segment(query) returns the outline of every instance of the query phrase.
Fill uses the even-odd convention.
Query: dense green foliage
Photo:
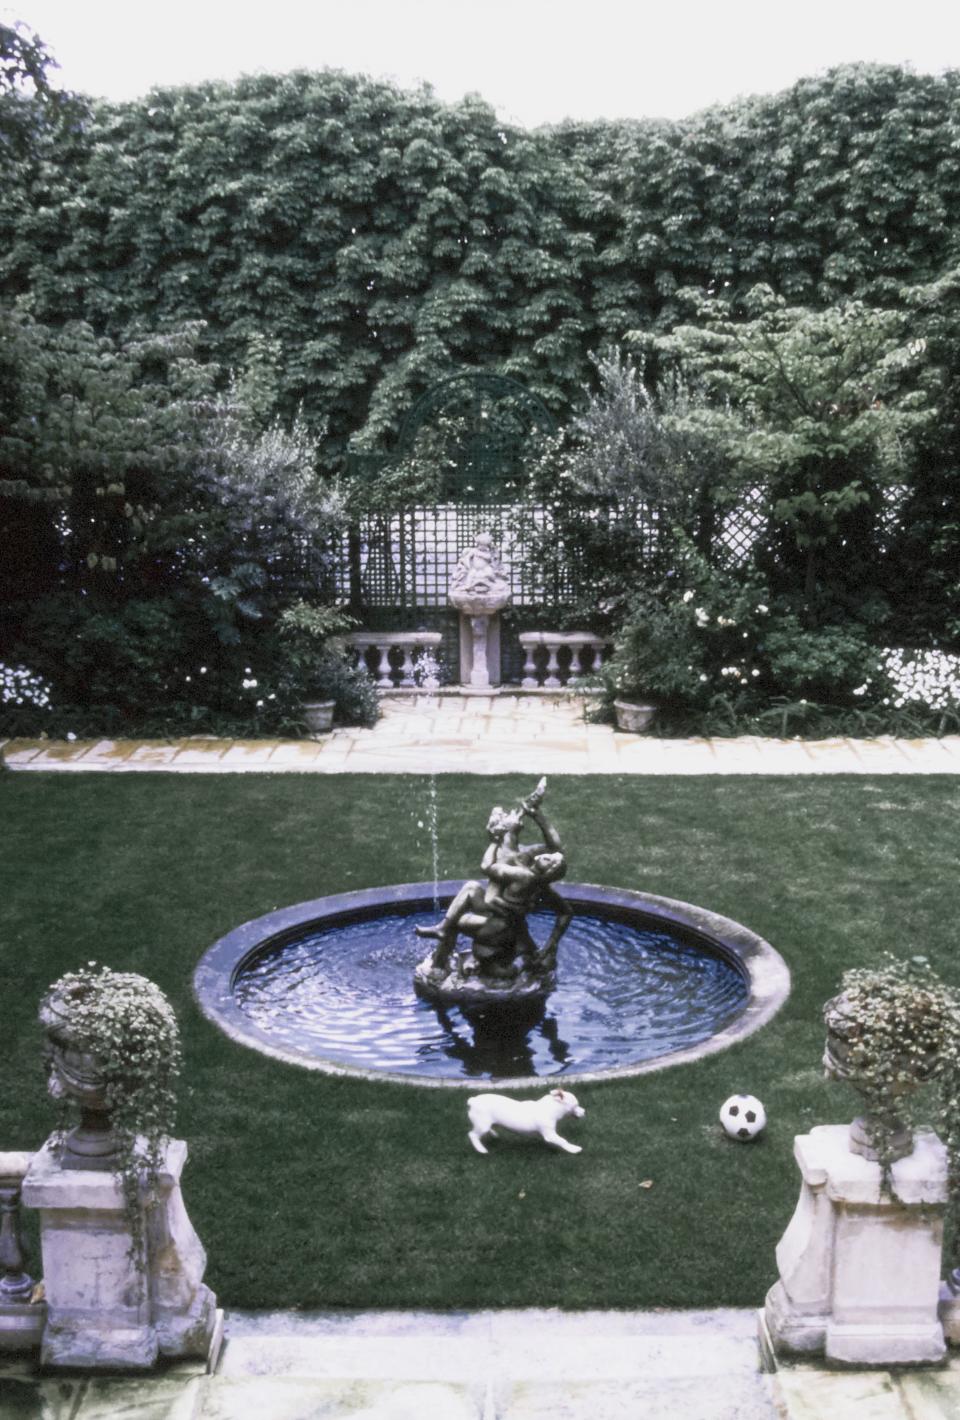
[[[0,504],[3,673],[40,675],[56,706],[89,711],[88,724],[297,726],[276,620],[295,599],[345,599],[363,617],[362,578],[403,581],[422,552],[389,530],[397,506],[461,496],[478,431],[453,419],[422,431],[391,469],[382,462],[414,400],[438,380],[468,370],[517,377],[566,428],[530,457],[532,508],[510,515],[538,561],[544,598],[529,618],[617,630],[637,592],[658,595],[670,621],[668,577],[691,542],[716,574],[759,578],[772,612],[758,693],[795,701],[799,687],[842,681],[841,702],[861,681],[854,655],[845,678],[823,672],[853,645],[960,646],[959,303],[960,75],[922,76],[891,67],[853,66],[680,121],[569,123],[528,133],[505,124],[477,97],[455,104],[331,70],[157,91],[126,105],[57,98],[45,77],[51,59],[37,39],[6,27],[0,34],[0,156],[11,171],[0,187]],[[350,441],[373,474],[336,489]],[[627,341],[645,362],[635,369],[618,353]],[[418,615],[379,601],[385,617]]]
[[[756,1306],[777,1275],[773,1251],[795,1207],[799,1180],[791,1149],[793,1135],[858,1113],[854,1092],[824,1080],[822,1008],[847,968],[873,965],[884,946],[905,958],[922,951],[950,985],[958,986],[956,836],[960,784],[949,776],[550,779],[551,813],[563,833],[574,879],[638,888],[699,903],[740,920],[782,952],[792,972],[793,993],[774,1022],[733,1049],[663,1073],[576,1087],[587,1117],[568,1131],[585,1149],[576,1160],[535,1145],[501,1145],[484,1161],[468,1146],[464,1092],[329,1078],[272,1060],[231,1042],[200,1014],[189,986],[198,957],[224,932],[279,905],[353,888],[431,878],[431,843],[423,830],[431,783],[417,776],[8,774],[0,779],[0,817],[8,828],[1,871],[5,1087],[0,1098],[0,1136],[8,1148],[38,1148],[56,1118],[44,1090],[36,1009],[51,979],[92,959],[154,978],[177,1010],[185,1052],[176,1131],[190,1144],[184,1198],[210,1257],[208,1279],[226,1307]],[[488,810],[529,790],[529,780],[442,775],[436,781],[441,876],[475,874]],[[765,1139],[747,1147],[726,1140],[716,1118],[722,1100],[745,1089],[763,1100],[770,1120]]]
[[[21,310],[0,311],[0,385],[5,390],[7,419],[0,433],[0,507],[7,551],[0,576],[4,616],[0,658],[23,664],[52,685],[59,729],[117,730],[130,720],[201,728],[217,719],[268,727],[295,723],[300,686],[276,630],[278,616],[299,590],[322,596],[325,585],[325,552],[345,522],[340,495],[317,473],[316,442],[298,419],[289,428],[257,421],[262,373],[255,358],[227,390],[216,393],[217,367],[198,358],[196,325],[114,341],[78,321],[58,328],[40,325]],[[11,717],[8,703],[7,728],[16,731],[30,705]]]
[[[747,99],[684,121],[570,123],[529,133],[502,124],[479,98],[448,107],[429,95],[337,72],[261,76],[153,93],[128,104],[96,104],[83,120],[41,132],[36,165],[0,196],[0,290],[9,297],[27,291],[40,320],[87,319],[99,332],[203,318],[210,349],[224,367],[238,367],[255,332],[277,340],[283,352],[277,396],[287,417],[303,404],[309,423],[329,420],[328,459],[335,464],[348,437],[394,429],[400,413],[432,380],[467,365],[499,368],[524,380],[562,414],[587,376],[587,355],[633,328],[669,330],[683,314],[676,294],[686,287],[738,301],[762,281],[796,304],[817,307],[848,298],[889,306],[905,284],[931,280],[960,254],[953,220],[960,194],[956,74],[917,76],[892,67],[856,66],[801,82],[779,96]]]

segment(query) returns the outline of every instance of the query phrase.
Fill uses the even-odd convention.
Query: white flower
[[[706,627],[709,623],[710,619],[708,614],[704,608],[695,608],[695,616],[696,622],[699,627]]]
[[[683,603],[689,603],[693,599],[694,593],[692,590],[688,589],[683,595],[682,599]]]
[[[74,732],[68,732],[65,738],[69,741],[75,741],[77,737]]]
[[[717,623],[720,627],[728,627],[733,626],[737,623],[732,619],[726,618],[722,616],[718,616]]]
[[[759,604],[756,609],[757,613],[761,615],[765,615],[769,613],[769,608],[764,604]]]
[[[259,682],[254,678],[251,678],[242,680],[242,689],[248,689],[257,688]]]

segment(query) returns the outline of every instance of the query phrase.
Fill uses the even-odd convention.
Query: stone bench
[[[520,633],[518,639],[524,650],[525,656],[521,686],[527,689],[556,689],[575,685],[582,676],[595,673],[609,653],[611,642],[607,639],[588,632],[574,631],[569,632],[530,631]]]
[[[436,654],[442,640],[441,632],[426,631],[405,632],[391,631],[361,631],[351,633],[339,638],[347,647],[352,648],[374,677],[378,689],[414,688],[417,683],[415,678],[416,662],[425,650]]]

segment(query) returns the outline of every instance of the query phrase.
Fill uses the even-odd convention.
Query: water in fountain
[[[741,926],[702,909],[619,889],[560,882],[566,862],[556,829],[543,810],[544,780],[514,809],[493,808],[480,880],[437,883],[436,777],[431,780],[430,834],[434,881],[361,891],[280,910],[238,928],[212,947],[198,966],[194,985],[203,1008],[234,1037],[289,1059],[337,1070],[362,1070],[448,1081],[637,1071],[650,1061],[727,1044],[771,1017],[789,992],[789,973],[774,949]],[[521,824],[538,829],[540,844],[519,844]],[[426,935],[433,949],[417,964],[424,945]]]
[[[418,952],[415,925],[432,920],[429,911],[385,914],[314,931],[256,957],[234,982],[234,997],[244,1014],[279,1046],[318,1055],[345,1066],[432,1077],[491,1078],[601,1070],[642,1061],[704,1041],[742,1011],[749,991],[743,974],[732,962],[683,940],[676,932],[578,912],[564,939],[559,983],[547,1001],[512,1009],[496,1005],[474,1008],[418,999],[410,980]],[[547,914],[533,914],[531,932],[542,946],[553,922]]]

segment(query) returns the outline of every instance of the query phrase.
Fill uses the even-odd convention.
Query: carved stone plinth
[[[120,1187],[111,1172],[63,1167],[50,1142],[35,1156],[23,1184],[23,1203],[39,1210],[47,1313],[40,1360],[46,1367],[142,1370],[152,1367],[160,1355],[173,1357],[208,1356],[218,1325],[216,1297],[201,1281],[207,1257],[185,1211],[179,1184],[188,1149],[183,1141],[171,1140],[158,1182],[156,1203],[144,1198],[146,1253],[143,1271],[137,1269],[131,1256],[131,1234]]]
[[[460,612],[461,681],[472,689],[483,690],[500,683],[499,613],[511,600],[510,584],[488,533],[479,533],[473,546],[464,550],[455,567],[449,590],[449,600]]]
[[[947,1150],[930,1131],[917,1132],[913,1152],[892,1165],[895,1198],[881,1194],[881,1165],[851,1152],[848,1125],[818,1127],[795,1139],[794,1150],[803,1181],[796,1211],[776,1251],[780,1279],[766,1296],[765,1320],[776,1351],[821,1354],[834,1361],[858,1365],[909,1364],[940,1361],[945,1353],[944,1333],[938,1315],[944,1206],[947,1198]]]

